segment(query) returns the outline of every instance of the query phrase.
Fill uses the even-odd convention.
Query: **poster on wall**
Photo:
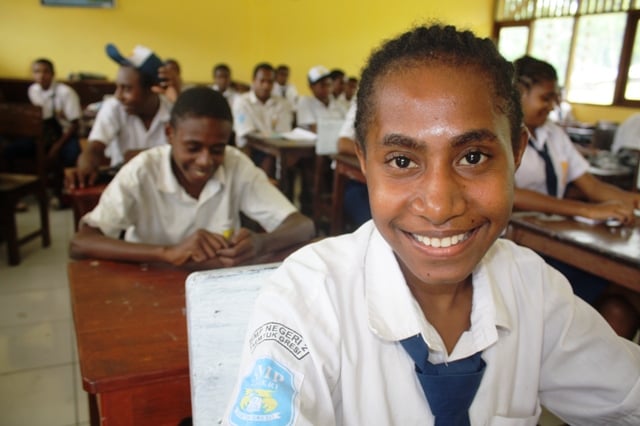
[[[106,8],[113,8],[115,0],[41,0],[41,4],[45,6],[60,6],[83,7]]]

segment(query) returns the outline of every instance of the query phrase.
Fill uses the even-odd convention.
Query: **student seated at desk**
[[[634,208],[640,208],[640,193],[631,193],[599,180],[588,172],[589,166],[587,161],[577,150],[562,128],[548,120],[548,115],[555,105],[557,98],[557,73],[551,64],[526,55],[515,61],[516,77],[520,93],[525,126],[528,133],[528,142],[521,165],[515,176],[516,189],[514,207],[519,210],[557,214],[571,217],[576,216],[597,220],[616,219],[625,224],[634,222]],[[545,258],[548,262],[565,274],[580,297],[593,304],[603,295],[608,283],[598,277],[551,258]],[[570,182],[586,197],[587,201],[564,198],[565,191]],[[638,312],[628,303],[620,308],[627,310],[630,324],[638,324]],[[634,329],[632,334],[625,337],[632,338],[635,333]]]
[[[308,71],[308,83],[313,96],[304,96],[300,98],[296,113],[296,120],[297,126],[304,128],[313,132],[317,132],[317,124],[320,117],[343,119],[347,113],[331,96],[332,83],[330,71],[323,66],[315,66]]]
[[[640,425],[640,347],[616,335],[590,306],[574,296],[566,279],[530,250],[499,237],[511,216],[515,172],[526,143],[512,65],[499,55],[491,39],[480,39],[449,26],[419,27],[385,44],[371,56],[362,73],[356,122],[358,158],[368,182],[373,220],[352,233],[312,244],[291,255],[263,285],[250,321],[238,379],[222,424],[260,425],[268,417],[273,425],[535,425],[543,405],[570,424]]]
[[[290,72],[289,66],[285,64],[281,64],[276,67],[275,72],[275,79],[272,91],[272,96],[279,96],[289,101],[294,112],[297,108],[298,96],[298,92],[296,86],[289,82]]]
[[[206,87],[197,87],[181,92],[172,110],[170,123],[166,128],[169,144],[144,151],[122,167],[103,193],[97,207],[82,218],[79,230],[71,242],[71,255],[76,258],[89,257],[136,262],[158,262],[201,269],[234,266],[248,261],[254,257],[309,240],[315,235],[312,220],[300,214],[243,152],[227,144],[231,135],[232,115],[227,103],[221,94]],[[241,227],[240,211],[259,223],[267,232],[255,233]],[[124,241],[117,238],[122,231],[126,231]]]
[[[272,90],[275,77],[275,71],[269,63],[259,63],[254,68],[251,89],[248,93],[242,94],[237,98],[233,107],[234,123],[234,128],[236,135],[236,146],[242,148],[246,147],[246,136],[251,133],[256,133],[268,137],[275,133],[282,133],[290,131],[292,127],[293,113],[291,105],[288,101],[279,96],[272,96]],[[275,157],[256,151],[252,156],[253,161],[264,170],[272,178],[275,174]]]
[[[343,205],[344,211],[352,225],[356,228],[371,219],[371,215],[367,185],[349,178],[345,185]],[[356,151],[355,146],[356,142],[355,127],[356,103],[353,102],[347,113],[345,122],[339,133],[338,146],[338,152],[342,154],[355,155]]]
[[[80,153],[80,148],[78,135],[80,119],[82,114],[79,97],[72,87],[55,80],[55,69],[51,60],[44,58],[39,58],[32,63],[31,68],[34,82],[28,87],[28,96],[32,104],[42,107],[47,171],[51,173],[52,178],[53,191],[60,207],[64,207],[66,203],[62,195],[64,183],[64,168],[74,166]],[[16,172],[20,171],[16,162],[21,159],[36,159],[36,145],[34,139],[20,139],[8,145],[2,153],[10,171]],[[27,205],[19,204],[19,208]]]
[[[213,72],[213,79],[214,83],[211,88],[223,94],[232,110],[236,99],[240,95],[232,88],[232,76],[230,67],[226,64],[221,63],[214,65]]]
[[[98,112],[95,122],[88,137],[89,141],[88,147],[79,156],[75,173],[67,175],[67,186],[71,188],[94,184],[98,176],[98,169],[109,156],[111,167],[117,167],[142,150],[152,147],[167,144],[164,129],[169,117],[172,102],[164,96],[157,93],[160,82],[159,76],[162,72],[163,63],[148,47],[136,46],[131,57],[124,58],[113,44],[107,44],[106,54],[120,66],[116,79],[116,89],[115,96],[104,101]]]

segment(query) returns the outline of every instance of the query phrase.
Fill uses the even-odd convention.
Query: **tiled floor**
[[[49,212],[52,232],[52,246],[43,249],[39,239],[22,246],[20,251],[23,258],[20,265],[11,267],[7,263],[6,244],[0,244],[0,426],[55,426],[88,425],[88,412],[87,397],[81,386],[76,352],[66,270],[68,241],[73,231],[72,215],[70,210]],[[20,234],[35,228],[38,219],[37,206],[31,205],[29,211],[18,215]]]
[[[82,388],[76,352],[66,270],[68,242],[73,233],[72,214],[70,210],[54,211],[50,213],[52,244],[49,248],[42,248],[39,240],[35,240],[21,247],[22,263],[18,266],[10,267],[7,263],[6,244],[0,244],[0,426],[89,426],[87,396]],[[37,208],[31,204],[29,211],[19,215],[19,229],[21,233],[34,229],[38,219]],[[541,426],[557,426],[563,423],[545,412],[539,422]]]

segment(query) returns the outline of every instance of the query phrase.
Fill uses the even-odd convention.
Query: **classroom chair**
[[[188,276],[185,284],[187,327],[191,394],[193,425],[219,425],[227,404],[232,396],[233,390],[239,371],[240,360],[248,323],[255,300],[265,280],[280,263],[265,264],[195,272]]]
[[[51,242],[49,223],[48,202],[46,183],[45,147],[44,146],[42,112],[41,107],[23,103],[0,103],[0,135],[8,139],[15,138],[35,138],[36,142],[35,174],[17,173],[0,173],[0,235],[6,240],[8,248],[8,261],[10,265],[18,265],[21,260],[19,249],[20,246],[38,237],[42,237],[42,247],[48,247]],[[18,234],[16,216],[16,207],[19,201],[29,195],[35,195],[38,201],[40,216],[40,228],[19,237]]]

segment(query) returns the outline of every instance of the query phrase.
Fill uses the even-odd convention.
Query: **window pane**
[[[499,32],[498,50],[507,60],[512,61],[522,56],[526,53],[528,40],[529,30],[527,26],[516,26],[512,27],[502,27]]]
[[[531,51],[531,55],[539,59],[545,60],[550,63],[555,67],[558,74],[558,82],[560,86],[564,86],[568,63],[569,54],[574,22],[574,18],[561,18],[539,19],[535,21],[533,28],[533,38]]]
[[[633,49],[629,71],[627,84],[624,97],[628,100],[640,100],[640,33],[639,28],[637,28],[634,40]]]
[[[580,17],[578,21],[576,42],[571,73],[568,90],[568,100],[572,102],[608,105],[612,104],[626,20],[626,13],[613,13]]]

